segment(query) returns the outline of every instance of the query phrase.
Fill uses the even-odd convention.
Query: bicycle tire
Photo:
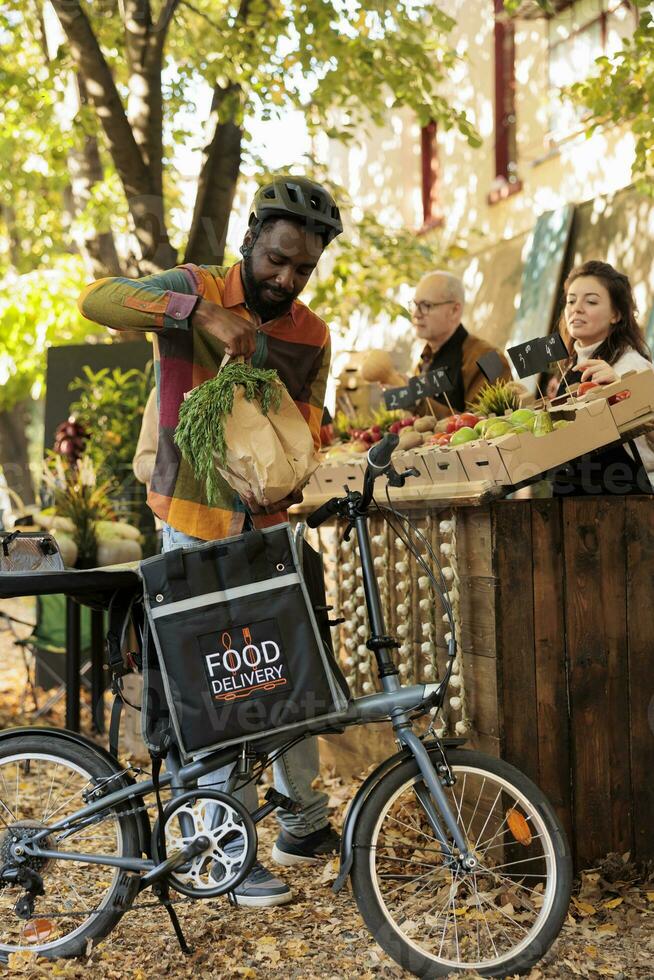
[[[447,760],[458,782],[447,792],[454,803],[457,821],[476,848],[481,864],[476,876],[448,867],[413,788],[420,781],[417,763],[410,757],[384,777],[371,793],[362,810],[354,835],[353,892],[361,915],[376,941],[397,963],[416,976],[429,978],[475,970],[482,976],[503,977],[525,973],[542,958],[557,937],[567,913],[572,885],[572,862],[564,830],[547,799],[531,780],[508,763],[472,750],[454,749],[447,751]],[[505,813],[506,828],[485,840],[474,840],[486,808],[492,814],[490,784],[498,788],[497,798],[505,805],[511,795],[516,802]],[[528,929],[519,922],[522,908],[531,907],[536,921],[523,940],[503,952],[496,948],[490,924],[509,934]],[[403,830],[396,830],[407,820],[398,802],[406,798],[418,818]],[[433,949],[428,946],[429,935],[436,930],[434,907],[444,899]],[[503,888],[514,895],[509,916],[498,890]],[[547,878],[541,888],[528,869],[547,869]],[[503,859],[522,847],[529,857],[502,864]],[[436,903],[422,915],[425,925],[416,918],[420,906],[436,897]],[[477,954],[461,959],[461,947],[472,948],[476,937]],[[481,780],[477,808],[471,814],[474,786]],[[456,957],[442,955],[446,935],[448,949],[454,946]],[[438,847],[425,847],[426,827]],[[495,956],[482,955],[482,949],[492,945]],[[470,803],[465,800],[468,779],[472,788]],[[441,760],[436,748],[430,750],[434,763]],[[405,874],[407,867],[416,866],[419,874]],[[485,824],[481,836],[492,833],[493,823],[487,832]],[[414,856],[422,852],[421,868]],[[443,883],[438,890],[436,875],[440,875]],[[439,934],[442,942],[436,953],[435,948]],[[399,841],[402,834],[408,841],[408,846]],[[457,910],[455,904],[462,896],[462,906]],[[403,912],[397,906],[406,899]],[[423,930],[420,937],[408,935]]]
[[[37,871],[42,872],[45,896],[36,898],[31,931],[19,926],[20,921],[13,911],[15,900],[25,893],[19,886],[0,887],[0,960],[6,961],[11,953],[26,950],[48,958],[73,957],[86,953],[90,941],[94,943],[107,936],[131,905],[138,891],[138,876],[104,865],[85,864],[68,860],[49,859],[45,862],[34,859]],[[70,812],[85,806],[76,787],[115,775],[107,760],[91,748],[55,735],[35,733],[5,739],[0,744],[0,801],[5,823],[0,820],[0,844],[8,840],[6,824],[15,826],[7,816],[6,809],[11,810],[15,822],[25,821],[24,814],[41,814],[41,819],[28,818],[46,827],[48,814],[59,819],[65,814],[66,798],[57,811],[57,796],[52,800],[53,792],[63,794],[71,791]],[[100,837],[100,852],[107,854],[115,836],[116,847],[112,856],[141,857],[137,819],[126,803],[110,810],[107,819],[71,837],[69,849],[92,852],[89,842]],[[80,924],[75,905],[86,896],[92,896],[93,913]],[[93,894],[95,880],[100,882],[96,891],[104,888],[99,873],[111,876],[111,881],[101,895]],[[66,933],[66,919],[60,909],[71,907],[71,927]],[[46,763],[53,774],[48,794]],[[111,788],[120,789],[126,782],[118,778]],[[57,939],[49,939],[52,932],[57,933]],[[75,869],[83,869],[83,877],[78,873]]]

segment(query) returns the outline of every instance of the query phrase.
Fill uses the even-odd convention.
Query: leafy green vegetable
[[[179,422],[175,432],[174,439],[184,458],[193,468],[196,478],[204,481],[208,502],[211,506],[218,497],[219,482],[214,455],[224,466],[227,452],[224,429],[225,420],[232,413],[236,386],[242,386],[247,401],[258,400],[264,415],[268,415],[269,410],[278,411],[281,403],[283,386],[276,371],[272,369],[258,369],[237,360],[226,365],[216,377],[205,382],[189,394],[180,407]]]

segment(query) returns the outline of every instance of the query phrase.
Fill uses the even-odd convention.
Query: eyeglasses
[[[452,300],[436,302],[420,301],[410,300],[408,306],[409,311],[412,315],[417,313],[423,316],[427,316],[437,307],[457,302]]]

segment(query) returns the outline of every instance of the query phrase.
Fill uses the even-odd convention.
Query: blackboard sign
[[[103,368],[127,370],[134,368],[144,370],[148,362],[153,360],[153,349],[151,344],[145,341],[130,341],[109,343],[56,346],[48,348],[47,360],[44,445],[46,450],[53,447],[56,427],[68,417],[70,404],[78,398],[78,393],[69,391],[69,384],[78,377],[83,377],[83,366],[89,366],[92,371],[96,372]]]
[[[452,390],[453,385],[445,368],[438,368],[424,374],[411,378],[406,386],[385,390],[384,399],[387,409],[392,410],[410,408],[423,398],[430,397],[437,397]]]
[[[489,383],[492,384],[500,378],[501,378],[505,371],[505,363],[502,359],[497,351],[491,351],[481,357],[475,362]]]
[[[556,333],[546,337],[536,338],[526,343],[509,348],[507,352],[520,378],[524,378],[540,374],[548,370],[551,364],[568,358],[569,354],[559,333]]]
[[[383,394],[384,401],[388,410],[392,410],[407,409],[411,407],[415,404],[415,396],[408,385],[406,386],[385,390]]]

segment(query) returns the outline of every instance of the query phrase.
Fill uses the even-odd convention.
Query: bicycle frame
[[[357,536],[362,569],[363,586],[371,631],[367,646],[375,655],[383,692],[352,700],[345,711],[331,717],[329,724],[309,723],[302,732],[303,737],[340,727],[390,719],[399,746],[408,750],[417,762],[422,778],[415,791],[425,811],[427,818],[447,857],[458,861],[469,871],[476,866],[477,860],[470,851],[449,804],[438,774],[421,739],[413,732],[410,714],[443,704],[450,673],[438,684],[423,684],[406,687],[401,684],[391,653],[398,641],[386,634],[378,582],[374,570],[367,519],[369,499],[372,495],[372,476],[369,489],[362,494],[351,490],[338,502],[340,516],[347,517]],[[158,865],[151,859],[126,858],[53,850],[39,847],[39,842],[54,832],[63,832],[67,837],[99,819],[100,815],[119,805],[141,801],[156,790],[152,779],[135,783],[104,795],[32,837],[23,847],[26,856],[108,865],[145,875],[141,885],[145,887],[185,862],[196,853],[190,845]],[[166,770],[158,779],[159,787],[170,787],[173,797],[196,788],[199,778],[237,760],[243,750],[242,746],[230,746],[183,765],[174,746],[166,759]],[[271,812],[273,806],[265,805],[251,815],[256,822]],[[274,749],[280,753],[298,739],[296,735]],[[454,854],[448,839],[447,830],[456,846],[458,857]],[[254,739],[246,745],[256,751],[258,740]],[[270,733],[260,739],[270,741]]]

